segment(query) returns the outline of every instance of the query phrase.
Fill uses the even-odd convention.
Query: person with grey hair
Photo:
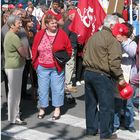
[[[22,21],[20,19],[20,17],[19,16],[11,15],[10,15],[7,21],[7,24],[9,28],[13,28],[12,25],[15,25],[16,20],[17,21]],[[20,29],[21,23],[21,22],[20,23],[18,29]],[[17,29],[17,31],[18,31],[18,30]]]
[[[7,20],[3,26],[2,25],[1,33],[2,39],[4,39],[4,38],[6,34],[9,30],[9,28],[7,24]],[[11,13],[10,11],[10,15],[15,15],[21,17],[21,11],[18,9],[14,9]],[[8,19],[8,18],[7,17],[7,19]],[[3,40],[2,40],[2,41],[3,41]]]
[[[27,59],[31,58],[30,57],[29,48],[29,43],[27,37],[27,35],[24,28],[22,27],[20,27],[20,30],[16,33],[20,39],[22,43],[23,46],[28,54]],[[8,90],[8,83],[4,68],[4,65],[5,61],[3,56],[4,54],[4,52],[2,52],[2,56],[1,58],[3,63],[2,64],[3,70],[2,68],[2,73],[4,76],[5,86],[6,92],[6,96],[7,98]],[[2,45],[3,45],[5,36],[6,34],[9,30],[9,28],[7,24],[7,20],[6,23],[2,26],[1,33],[1,39]],[[21,9],[14,9],[11,13],[10,15],[14,15],[19,17],[20,19],[22,15],[23,14]],[[22,90],[22,97],[25,97],[23,98],[27,97],[27,93]],[[23,77],[23,81],[25,81],[24,76]],[[2,47],[2,51],[3,50],[3,46],[0,46]]]
[[[105,19],[104,20],[103,26],[107,27],[108,28],[112,28],[112,26],[119,22],[119,20],[118,16],[114,15],[107,15]]]
[[[21,96],[21,92],[22,76],[23,71],[25,63],[25,59],[27,56],[28,55],[23,46],[20,39],[16,34],[20,29],[21,25],[21,21],[20,17],[14,15],[10,15],[7,21],[7,24],[9,28],[9,30],[5,36],[4,41],[4,48],[5,66],[5,70],[8,80],[8,85],[9,89],[8,96],[8,121],[12,124],[22,125],[26,125],[26,122],[25,122],[20,119],[19,110],[20,100]]]
[[[95,135],[99,132],[97,131],[100,130],[100,138],[103,139],[116,139],[118,135],[113,135],[114,107],[114,94],[116,91],[117,84],[121,85],[119,86],[124,86],[125,82],[122,71],[121,66],[122,51],[121,50],[120,43],[113,36],[111,32],[111,28],[117,23],[118,23],[118,18],[115,16],[111,15],[107,15],[104,20],[103,26],[102,30],[97,32],[91,37],[89,39],[85,46],[83,60],[83,64],[85,68],[84,78],[85,80],[85,99],[86,121],[86,134],[89,135]]]

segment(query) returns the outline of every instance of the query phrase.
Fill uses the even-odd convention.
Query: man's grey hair
[[[7,26],[8,24],[9,28],[13,25],[15,25],[15,23],[18,19],[19,22],[21,20],[19,16],[11,15],[10,15],[7,21]]]
[[[110,28],[110,26],[115,24],[118,23],[118,19],[119,20],[117,16],[115,15],[107,15],[104,20],[104,21],[103,25],[109,28]]]

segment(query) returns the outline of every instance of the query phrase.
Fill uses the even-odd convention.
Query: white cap
[[[3,3],[2,8],[8,8],[8,4],[4,4]]]

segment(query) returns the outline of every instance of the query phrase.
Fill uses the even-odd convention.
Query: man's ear
[[[114,26],[114,24],[110,24],[110,28],[111,30]]]

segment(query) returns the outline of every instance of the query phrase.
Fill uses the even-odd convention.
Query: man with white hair
[[[111,28],[117,23],[118,23],[118,17],[113,15],[107,15],[105,19],[104,18],[104,22],[102,30],[96,33],[91,37],[89,39],[85,47],[83,61],[83,63],[85,67],[85,72],[84,76],[85,82],[85,93],[86,115],[86,131],[87,135],[95,135],[98,133],[98,129],[100,129],[100,138],[103,139],[116,139],[117,137],[116,135],[112,135],[113,131],[114,111],[114,94],[116,91],[116,82],[121,86],[125,86],[125,81],[123,75],[123,73],[121,67],[121,61],[122,53],[121,49],[120,44],[113,36],[111,32]],[[99,121],[100,123],[97,122]]]

